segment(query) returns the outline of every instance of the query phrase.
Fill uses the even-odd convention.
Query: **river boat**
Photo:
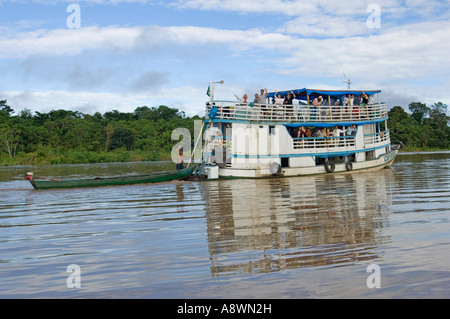
[[[215,178],[228,177],[255,178],[277,176],[295,176],[376,170],[391,166],[397,154],[397,148],[391,144],[389,129],[387,125],[388,115],[387,104],[381,101],[380,90],[325,90],[304,88],[300,89],[267,93],[266,103],[214,100],[212,93],[206,105],[205,129],[202,156],[208,170],[216,171]],[[289,94],[296,96],[292,104],[275,104],[275,94],[282,99]],[[356,102],[363,97],[362,103]]]
[[[193,166],[184,169],[178,170],[160,172],[144,175],[132,175],[113,177],[101,177],[81,179],[68,179],[64,180],[44,178],[38,178],[34,177],[33,173],[27,173],[26,177],[31,183],[34,189],[47,189],[70,188],[92,187],[109,186],[125,185],[162,182],[184,179],[192,175],[192,174],[197,167]]]

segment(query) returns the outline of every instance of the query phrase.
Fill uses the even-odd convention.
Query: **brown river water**
[[[289,178],[224,180],[197,182],[178,181],[154,184],[79,189],[35,191],[23,176],[28,170],[42,176],[58,178],[109,176],[172,169],[174,163],[130,163],[67,165],[36,167],[0,167],[0,298],[293,298],[450,298],[450,152],[433,154],[404,154],[398,156],[392,168],[376,172]]]

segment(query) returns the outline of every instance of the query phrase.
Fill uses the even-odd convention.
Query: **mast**
[[[223,84],[224,84],[224,81],[222,80],[220,81],[212,82],[211,90],[210,95],[210,104],[213,105],[215,89],[215,85],[216,83]]]

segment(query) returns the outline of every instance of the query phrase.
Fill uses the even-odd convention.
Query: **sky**
[[[48,112],[54,109],[75,110],[86,114],[103,113],[113,110],[132,112],[139,106],[155,107],[165,105],[184,111],[188,116],[203,115],[208,84],[224,80],[224,85],[216,84],[215,99],[233,100],[245,93],[251,97],[264,88],[270,92],[302,88],[323,89],[346,89],[345,76],[352,81],[351,88],[357,90],[382,90],[382,99],[391,107],[399,104],[407,110],[409,103],[416,101],[430,105],[440,101],[450,106],[450,0],[308,0],[111,0],[31,0],[0,0],[0,100],[6,100],[17,113],[26,108],[32,111]]]

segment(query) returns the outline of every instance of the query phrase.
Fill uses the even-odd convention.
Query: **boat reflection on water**
[[[389,186],[394,173],[389,168],[375,173],[330,175],[296,178],[230,180],[226,181],[211,181],[203,188],[207,212],[207,228],[212,276],[236,274],[266,273],[301,267],[335,267],[380,258],[380,246],[390,241],[382,231],[389,224],[391,194]]]

